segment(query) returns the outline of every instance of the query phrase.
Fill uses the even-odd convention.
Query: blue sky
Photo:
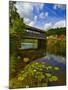
[[[60,27],[58,28],[63,27],[67,26],[66,25],[66,6],[61,4],[54,4],[40,3],[26,2],[19,1],[17,2],[16,3],[17,12],[21,15],[19,16],[24,18],[24,23],[31,26],[42,29],[43,30],[47,30],[51,28],[55,28]]]

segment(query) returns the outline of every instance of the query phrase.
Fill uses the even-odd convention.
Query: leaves
[[[58,77],[57,76],[53,76],[50,78],[49,79],[50,82],[55,81],[59,80],[58,79]]]
[[[57,67],[54,67],[54,70],[59,70],[61,68]]]
[[[20,82],[19,85],[21,85],[22,87],[26,87],[26,85],[30,87],[34,87],[34,86],[48,86],[48,83],[56,82],[58,80],[58,77],[56,75],[54,75],[54,73],[52,73],[52,72],[56,72],[56,70],[58,71],[58,70],[60,70],[60,69],[58,69],[58,67],[57,66],[55,67],[50,65],[46,65],[47,63],[42,63],[42,62],[33,62],[33,63],[29,64],[24,68],[24,70],[22,70],[18,75],[17,79],[18,81],[17,82]],[[46,69],[47,67],[48,69]],[[52,71],[52,72],[49,71]],[[18,85],[18,84],[15,84]],[[19,86],[16,86],[19,87]],[[43,66],[45,66],[43,67]],[[44,67],[46,67],[44,68]],[[55,70],[55,69],[57,69]]]
[[[63,28],[59,28],[51,29],[46,32],[47,36],[54,35],[63,35],[61,34],[66,35],[66,28],[65,27]]]
[[[22,19],[19,15],[19,13],[17,13],[17,10],[15,6],[16,2],[12,1],[10,1],[9,4],[9,25],[10,29],[9,27],[10,41],[10,75],[12,76],[16,75],[17,72],[18,74],[18,65],[17,65],[20,58],[17,57],[19,52],[18,52],[21,45],[21,41],[23,36],[24,36],[25,31],[24,26],[25,28],[25,25],[23,21],[23,17]]]
[[[48,78],[52,76],[50,73],[45,73],[45,74]]]
[[[54,67],[50,65],[46,66],[45,63],[39,62],[33,62],[32,64],[28,64],[24,69],[23,72],[22,70],[18,77],[18,80],[23,80],[27,78],[28,77],[32,77],[36,79],[38,83],[39,80],[39,82],[43,80],[48,80],[51,82],[53,81],[57,81],[58,79],[58,77],[53,75],[51,75],[53,74],[48,72],[47,74],[47,71],[52,70],[59,70],[59,67]],[[43,69],[45,70],[45,74],[43,73]],[[43,68],[45,67],[46,69]],[[48,79],[46,79],[46,78],[47,78]],[[44,66],[44,67],[43,67],[43,66]]]
[[[18,77],[18,80],[24,80],[24,77]]]
[[[52,69],[52,66],[47,66],[46,68],[47,70]]]
[[[53,35],[53,38],[49,38],[47,42],[47,52],[51,54],[55,54],[65,56],[66,52],[66,42],[65,38],[63,39],[60,38],[55,36],[55,38]]]
[[[40,81],[46,77],[41,73],[40,73],[37,78],[39,81]]]

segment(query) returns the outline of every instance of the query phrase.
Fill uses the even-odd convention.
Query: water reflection
[[[35,43],[21,43],[21,48],[24,49],[36,48],[37,48],[37,44]]]

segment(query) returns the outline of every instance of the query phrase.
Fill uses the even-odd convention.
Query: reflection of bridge
[[[38,47],[36,49],[32,48],[26,49],[20,49],[19,55],[23,58],[26,58],[27,57],[31,59],[31,60],[44,56],[46,52],[46,38],[45,31],[29,26],[27,26],[26,25],[24,34],[23,39],[31,39],[35,40],[33,39],[38,40]]]

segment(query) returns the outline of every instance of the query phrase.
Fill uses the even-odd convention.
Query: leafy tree
[[[64,27],[65,28],[61,28],[49,29],[46,33],[47,36],[54,35],[63,35],[61,34],[66,35],[66,28]]]
[[[23,18],[20,17],[19,12],[18,14],[15,4],[17,3],[14,1],[9,1],[9,29],[10,43],[10,68],[11,76],[13,76],[16,72],[18,65],[19,60],[18,60],[17,56],[18,58],[18,49],[19,49],[21,44],[22,38],[24,35],[25,31],[24,27],[25,29],[25,25],[23,21]]]

